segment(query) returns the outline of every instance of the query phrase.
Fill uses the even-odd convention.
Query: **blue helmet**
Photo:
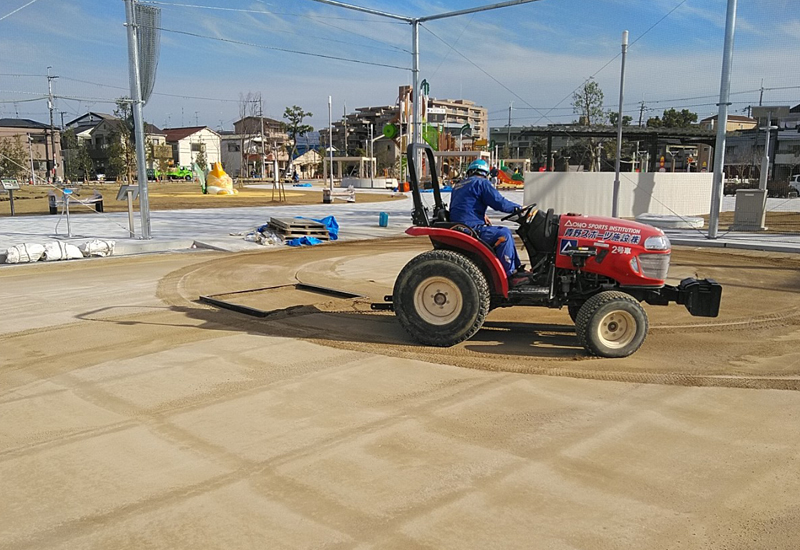
[[[481,159],[477,159],[469,164],[467,171],[467,175],[477,174],[487,178],[490,172],[489,166],[487,162]]]

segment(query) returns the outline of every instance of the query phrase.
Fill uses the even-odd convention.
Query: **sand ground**
[[[624,360],[591,359],[578,346],[567,312],[524,307],[495,311],[474,339],[449,349],[424,348],[409,340],[391,314],[370,312],[369,302],[389,293],[396,273],[407,260],[430,246],[423,240],[406,238],[234,255],[200,252],[19,266],[0,271],[0,290],[5,312],[0,325],[0,548],[489,548],[596,549],[797,548],[800,544],[800,355],[798,351],[800,262],[791,256],[675,249],[670,277],[711,276],[724,284],[722,314],[716,319],[691,318],[681,306],[646,307],[653,327],[641,351]],[[222,293],[230,300],[275,313],[260,319],[202,305],[198,296]],[[296,281],[356,292],[365,298],[335,299],[294,289]]]

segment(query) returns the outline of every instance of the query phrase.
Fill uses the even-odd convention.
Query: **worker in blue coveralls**
[[[488,179],[490,169],[486,161],[479,159],[472,162],[468,167],[465,178],[453,185],[450,208],[450,221],[464,224],[475,230],[483,241],[491,246],[506,272],[511,287],[529,281],[528,274],[521,270],[521,263],[514,242],[511,230],[506,227],[492,226],[486,215],[487,206],[505,213],[513,212],[521,206],[506,199],[492,186]]]

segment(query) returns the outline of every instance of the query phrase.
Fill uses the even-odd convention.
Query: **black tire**
[[[590,298],[579,310],[576,321],[576,333],[580,342],[589,354],[610,358],[626,357],[637,351],[644,341],[648,330],[648,319],[646,313],[637,300],[624,292],[614,291],[604,291]]]
[[[183,179],[188,182],[192,181],[192,176],[188,176],[188,175]]]
[[[486,278],[477,265],[465,256],[456,252],[447,250],[432,250],[416,256],[405,266],[396,279],[393,292],[393,305],[400,324],[416,341],[426,345],[448,347],[470,338],[480,329],[490,308],[490,296]]]

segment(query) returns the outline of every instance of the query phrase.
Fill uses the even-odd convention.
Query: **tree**
[[[291,143],[290,155],[290,159],[294,159],[297,149],[297,137],[302,136],[309,132],[313,131],[313,127],[302,123],[306,117],[313,117],[312,113],[304,111],[301,107],[295,105],[285,109],[283,116],[289,122],[283,124],[284,128],[288,135]]]
[[[129,182],[133,181],[133,173],[136,169],[136,159],[135,146],[133,142],[133,119],[131,105],[127,99],[121,98],[116,101],[116,107],[112,113],[118,120],[114,122],[114,130],[111,135],[111,142],[107,150],[111,175],[116,177],[125,174]]]
[[[195,162],[200,169],[205,172],[207,168],[207,160],[204,151],[200,150],[197,154],[195,158]]]
[[[610,111],[608,115],[609,124],[616,127],[618,120],[618,112]],[[632,121],[632,117],[627,115],[623,115],[622,124],[623,127],[629,126]]]
[[[604,95],[597,82],[591,77],[573,95],[573,101],[572,105],[574,113],[579,116],[578,123],[589,126],[605,124],[606,119],[606,115],[603,107]]]
[[[579,116],[578,123],[585,126],[592,126],[605,124],[607,117],[603,107],[604,95],[601,89],[597,83],[593,78],[589,78],[573,95],[573,101],[572,105],[574,113]],[[590,161],[589,170],[594,171],[599,169],[599,151],[597,139],[589,138],[585,140],[581,140],[581,144],[585,150],[586,155]]]
[[[20,134],[13,137],[9,137],[0,139],[0,176],[5,177],[25,177],[27,171],[26,160],[26,153],[21,141]]]
[[[689,111],[688,109],[684,109],[679,112],[673,108],[664,111],[662,118],[657,117],[652,117],[647,120],[647,127],[659,128],[661,127],[668,128],[686,128],[697,122],[698,118],[697,114]]]
[[[245,177],[249,175],[248,156],[247,141],[250,136],[260,134],[261,130],[261,121],[256,118],[262,116],[261,107],[261,94],[250,92],[244,94],[240,92],[238,105],[239,109],[239,117],[242,122],[240,129],[240,151],[242,158],[241,163],[240,176]],[[265,155],[265,148],[263,142],[261,145],[261,154]]]

